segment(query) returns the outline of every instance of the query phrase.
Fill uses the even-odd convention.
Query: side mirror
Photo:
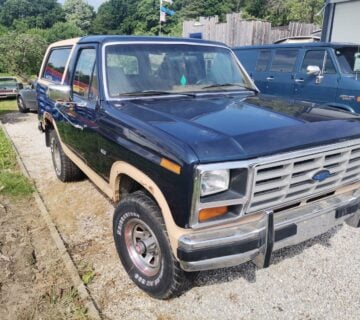
[[[51,100],[56,101],[70,102],[71,98],[70,94],[71,90],[70,91],[70,86],[64,85],[50,85],[47,90],[46,92],[46,96]]]
[[[22,90],[24,88],[23,83],[19,83],[17,84],[18,90]]]
[[[307,67],[307,73],[308,75],[312,75],[316,76],[320,75],[321,71],[321,69],[317,66],[311,66],[311,65]]]

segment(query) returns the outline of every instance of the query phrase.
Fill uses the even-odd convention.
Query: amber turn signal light
[[[219,216],[224,215],[228,212],[228,208],[226,205],[225,207],[221,207],[204,209],[199,212],[199,222],[202,222],[215,218]]]
[[[357,97],[357,102],[360,103],[360,96]]]
[[[173,172],[179,175],[181,171],[181,167],[175,163],[167,159],[163,158],[162,157],[160,164],[160,165],[168,170]]]

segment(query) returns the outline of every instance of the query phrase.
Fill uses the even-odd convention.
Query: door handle
[[[295,82],[298,83],[303,83],[304,81],[304,79],[295,79]]]
[[[266,78],[267,81],[271,81],[274,80],[274,77],[272,76]]]

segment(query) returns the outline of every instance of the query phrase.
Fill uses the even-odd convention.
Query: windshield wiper
[[[202,87],[202,89],[218,88],[229,87],[238,87],[257,93],[259,93],[257,89],[243,85],[234,83],[224,83],[222,84],[213,84],[206,86]]]
[[[147,95],[145,96],[152,95],[181,95],[185,96],[196,97],[196,95],[191,93],[177,92],[166,91],[152,90],[144,90],[144,91],[122,93],[120,93],[119,96],[136,96]]]

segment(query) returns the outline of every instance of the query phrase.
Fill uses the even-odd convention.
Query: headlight
[[[202,172],[201,177],[201,196],[205,196],[225,191],[229,188],[229,183],[230,177],[229,170],[214,170],[212,171],[206,171]]]

